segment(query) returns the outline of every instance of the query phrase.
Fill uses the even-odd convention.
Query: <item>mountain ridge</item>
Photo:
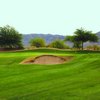
[[[25,46],[29,45],[29,43],[30,39],[38,37],[45,39],[46,43],[48,44],[52,41],[56,39],[61,39],[62,40],[66,37],[62,35],[55,35],[49,34],[45,34],[39,33],[41,34],[32,33],[30,34],[23,34],[23,43]]]
[[[29,43],[30,39],[38,37],[45,39],[46,43],[48,44],[54,40],[59,39],[63,40],[65,37],[64,35],[60,35],[54,34],[55,35],[51,34],[47,34],[37,33],[31,33],[29,34],[23,34],[23,41],[22,39],[23,43],[24,46],[29,46]],[[84,43],[84,46],[96,44],[96,45],[100,45],[100,32],[98,32],[95,34],[99,37],[99,41],[95,43],[91,42],[92,43],[88,42]],[[71,42],[67,42],[67,46],[68,45],[72,47],[73,44]]]

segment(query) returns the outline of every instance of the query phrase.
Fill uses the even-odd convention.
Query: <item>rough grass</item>
[[[1,52],[0,55],[0,100],[100,100],[100,54],[99,52],[81,51],[77,52],[71,51],[63,51],[47,49],[42,49],[38,50],[30,51],[10,52],[6,52],[6,53]],[[69,55],[74,56],[74,59],[70,62],[64,64],[56,65],[23,65],[19,64],[22,60],[28,57],[40,55],[42,55],[43,54],[47,54],[62,55],[64,56]]]

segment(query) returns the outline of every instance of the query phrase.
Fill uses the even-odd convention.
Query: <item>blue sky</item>
[[[16,28],[19,32],[24,34],[33,33],[42,33],[46,34],[47,33],[65,35],[71,35],[77,28],[81,28],[82,27],[88,30],[93,30],[91,31],[96,32],[100,31],[100,0],[0,0],[0,26],[3,26],[7,24],[12,26]]]

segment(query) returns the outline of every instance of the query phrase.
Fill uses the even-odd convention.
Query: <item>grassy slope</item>
[[[100,53],[95,52],[74,52],[68,51],[50,50],[46,50],[42,49],[42,50],[29,51],[21,52],[12,52],[0,53],[0,100],[100,100]],[[23,65],[19,64],[22,60],[28,57],[33,56],[44,54],[46,53],[46,54],[67,55],[75,55],[74,60],[68,63],[59,65]]]

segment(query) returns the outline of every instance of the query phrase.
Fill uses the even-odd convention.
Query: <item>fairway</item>
[[[70,51],[62,50],[42,49],[38,49],[36,50],[30,50],[14,52],[0,52],[0,100],[100,100],[100,52],[86,51]],[[20,64],[23,60],[29,57],[34,57],[39,56],[42,55],[47,55],[66,56],[73,56],[73,60],[63,64],[49,65],[26,64]]]

